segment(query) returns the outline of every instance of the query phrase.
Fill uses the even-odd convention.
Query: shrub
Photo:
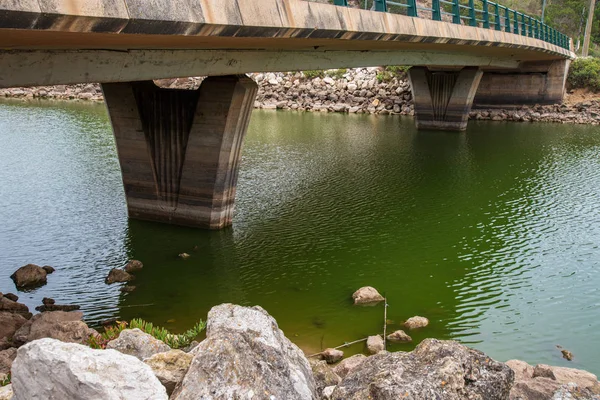
[[[101,333],[99,337],[91,336],[88,340],[88,345],[93,348],[98,349],[105,349],[108,342],[119,337],[120,333],[128,327],[131,329],[137,328],[157,339],[162,341],[174,349],[179,349],[187,346],[206,328],[206,323],[201,320],[190,329],[181,334],[173,334],[163,327],[154,326],[153,324],[140,319],[134,319],[129,323],[120,320],[116,325],[107,328]]]
[[[568,76],[568,82],[571,88],[587,88],[595,92],[600,92],[600,58],[587,57],[585,58],[579,58],[573,61],[571,64]]]

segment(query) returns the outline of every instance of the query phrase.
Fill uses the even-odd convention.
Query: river
[[[56,267],[46,286],[18,295],[30,308],[40,304],[43,297],[55,298],[59,304],[80,304],[90,324],[111,317],[141,317],[177,332],[188,328],[214,305],[226,302],[262,306],[271,313],[289,338],[309,353],[382,332],[384,307],[353,307],[350,295],[361,286],[373,285],[388,297],[388,332],[401,328],[401,322],[414,314],[429,317],[431,326],[410,333],[415,343],[391,346],[391,350],[408,350],[425,337],[456,339],[502,361],[513,358],[586,369],[600,375],[600,133],[598,127],[567,125],[492,122],[470,123],[467,133],[417,132],[409,117],[254,111],[243,151],[233,228],[211,232],[128,219],[114,141],[104,105],[80,103],[0,101],[0,292],[16,291],[9,274],[27,262]],[[110,268],[123,266],[130,257],[144,262],[133,293],[121,294],[117,285],[106,286],[103,281]],[[574,353],[573,362],[562,359],[558,344]],[[347,354],[361,351],[361,344],[347,349]],[[192,255],[186,261],[177,257],[182,251]]]

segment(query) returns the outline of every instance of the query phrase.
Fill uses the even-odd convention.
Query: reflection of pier
[[[184,1],[153,7],[136,0],[94,0],[77,9],[68,1],[44,0],[0,5],[0,49],[0,71],[0,87],[101,82],[114,128],[130,217],[214,229],[231,225],[241,149],[256,92],[256,84],[240,74],[249,72],[321,69],[381,65],[418,65],[409,72],[413,94],[417,126],[422,129],[464,130],[473,100],[479,104],[540,104],[561,101],[568,64],[572,56],[565,36],[546,37],[543,30],[505,30],[417,18],[416,12],[408,16],[293,0],[198,0],[193,7]],[[161,89],[148,82],[153,79],[201,75],[209,76],[197,92]]]

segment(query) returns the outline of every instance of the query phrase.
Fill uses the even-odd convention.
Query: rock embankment
[[[332,112],[376,114],[413,115],[414,111],[409,81],[403,68],[390,68],[372,67],[366,68],[280,73],[260,73],[248,74],[259,84],[259,91],[254,106],[261,109],[275,109],[317,112]],[[469,119],[499,121],[570,123],[600,125],[600,100],[588,100],[574,103],[540,106],[526,106],[514,109],[473,109]],[[102,91],[99,84],[78,84],[41,87],[0,89],[0,97],[10,97],[14,98],[103,101]],[[199,87],[203,78],[199,77],[168,79],[157,81],[160,86],[172,88],[190,89]]]
[[[14,399],[52,398],[85,399],[125,398],[130,399],[277,399],[296,400],[331,399],[366,399],[389,400],[402,398],[423,399],[508,399],[513,400],[600,399],[600,385],[596,376],[585,371],[541,365],[534,367],[520,361],[500,362],[454,341],[427,339],[421,342],[414,351],[390,353],[384,350],[372,356],[356,355],[342,360],[333,368],[324,361],[308,360],[300,349],[289,340],[279,328],[274,318],[261,308],[223,304],[213,308],[208,314],[206,339],[189,351],[172,350],[165,344],[140,331],[126,329],[103,350],[94,350],[80,344],[45,338],[29,342],[18,349],[12,369],[13,386],[1,390],[0,394],[14,390]]]

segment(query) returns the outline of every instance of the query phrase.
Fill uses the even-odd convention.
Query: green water
[[[15,291],[9,275],[24,263],[50,264],[57,268],[46,286],[20,296],[27,305],[36,306],[45,295],[65,304],[79,303],[92,323],[108,317],[141,317],[177,331],[186,329],[216,304],[231,302],[246,305],[260,304],[274,316],[287,336],[309,353],[383,331],[383,307],[354,307],[351,301],[353,290],[371,284],[388,297],[388,331],[401,328],[400,323],[413,314],[430,318],[430,327],[410,332],[414,345],[395,345],[391,350],[408,350],[425,337],[460,340],[502,361],[512,358],[575,367],[600,373],[600,130],[596,127],[544,124],[470,123],[467,133],[416,132],[411,118],[310,113],[254,111],[241,162],[234,227],[216,233],[127,219],[119,168],[110,126],[103,106],[74,103],[30,103],[3,101],[0,106],[0,291]],[[110,268],[123,266],[128,258],[141,259],[146,267],[137,274],[136,291],[125,295],[102,281]],[[574,362],[564,361],[555,345],[561,345],[575,353]],[[184,262],[176,255],[187,251],[192,257]],[[346,353],[361,352],[359,344]]]

